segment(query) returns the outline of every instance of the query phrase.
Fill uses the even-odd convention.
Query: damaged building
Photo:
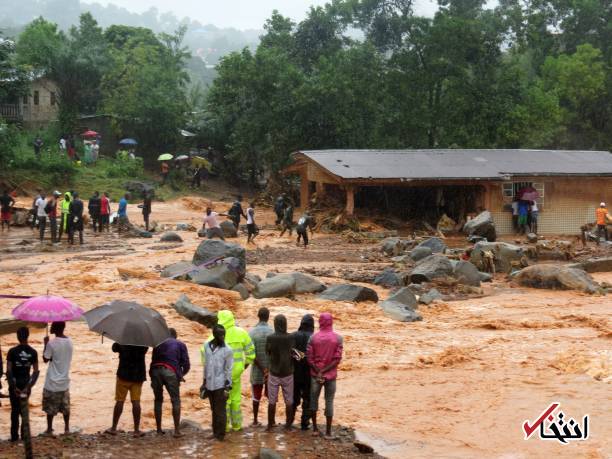
[[[531,150],[503,150],[448,149],[444,150],[332,150],[298,151],[293,154],[293,163],[285,169],[285,173],[300,176],[300,205],[310,202],[314,192],[319,197],[330,193],[342,199],[348,216],[361,209],[373,209],[383,211],[405,220],[419,218],[435,224],[444,214],[460,225],[472,216],[486,209],[492,213],[499,234],[512,234],[512,202],[519,191],[527,187],[537,190],[539,213],[539,234],[578,234],[582,225],[594,221],[595,210],[601,201],[612,199],[612,155],[604,151]]]

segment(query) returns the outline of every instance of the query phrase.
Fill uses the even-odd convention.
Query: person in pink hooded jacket
[[[319,434],[317,423],[318,400],[322,389],[324,388],[326,427],[325,437],[331,437],[331,430],[333,418],[333,404],[336,388],[337,368],[342,359],[343,345],[343,338],[333,331],[333,319],[331,313],[322,313],[319,318],[320,330],[312,336],[308,344],[306,356],[310,366],[311,382],[311,408],[314,433]]]

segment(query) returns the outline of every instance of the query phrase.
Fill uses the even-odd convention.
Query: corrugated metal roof
[[[524,175],[612,175],[612,156],[609,152],[599,151],[539,150],[448,149],[450,150],[315,150],[298,152],[314,161],[333,174],[347,180],[356,179],[501,179],[505,176]]]

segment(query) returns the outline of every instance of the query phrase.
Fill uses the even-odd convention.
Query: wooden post
[[[301,174],[300,193],[300,206],[302,210],[306,210],[309,206],[310,200],[309,181],[305,172]]]
[[[316,182],[316,189],[317,197],[319,198],[324,196],[325,194],[325,184],[322,182]]]
[[[346,193],[346,206],[345,211],[348,216],[352,216],[354,212],[354,188],[352,185],[348,185],[345,187]]]

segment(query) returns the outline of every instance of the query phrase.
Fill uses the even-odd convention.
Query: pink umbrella
[[[80,318],[83,315],[84,311],[73,303],[65,298],[55,296],[45,295],[28,299],[13,309],[12,314],[15,318],[25,321],[49,323],[50,322],[75,320]]]

